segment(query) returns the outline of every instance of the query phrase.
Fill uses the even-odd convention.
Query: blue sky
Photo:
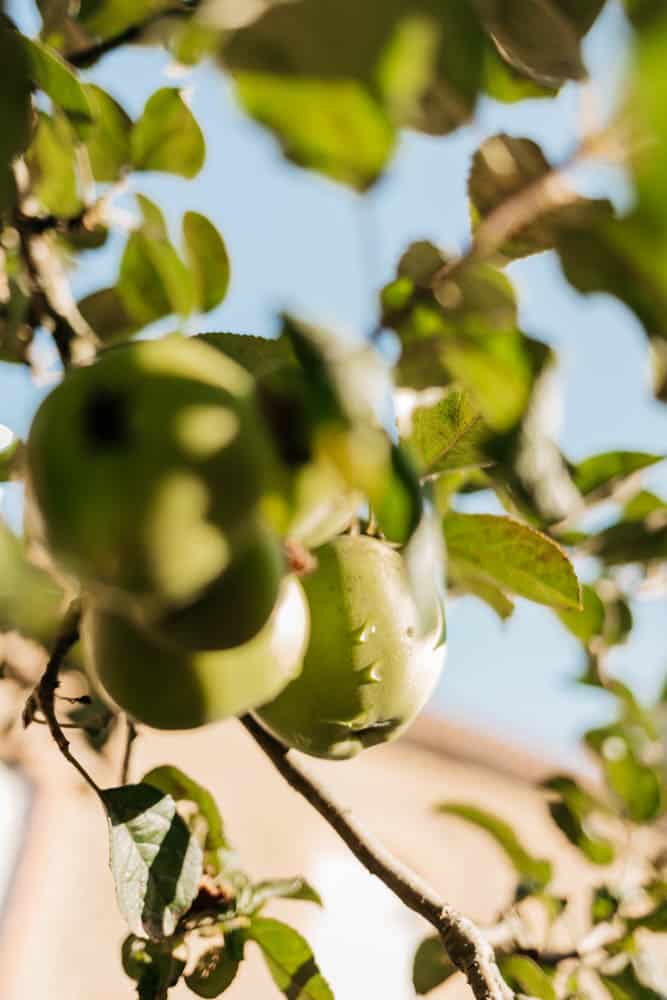
[[[121,205],[132,210],[131,192],[141,191],[161,203],[177,240],[182,212],[191,208],[206,213],[224,234],[233,264],[232,286],[225,304],[191,329],[224,329],[268,335],[275,329],[275,312],[286,307],[308,319],[363,331],[373,326],[377,289],[389,278],[400,254],[412,240],[428,238],[451,250],[460,250],[469,238],[464,186],[470,157],[485,136],[501,130],[537,139],[551,158],[564,158],[576,144],[582,105],[579,88],[567,85],[555,101],[506,106],[483,101],[474,124],[445,139],[405,134],[386,178],[365,198],[285,163],[272,137],[244,117],[237,108],[228,82],[210,66],[179,76],[166,76],[170,62],[159,49],[136,49],[108,55],[89,75],[136,116],[151,92],[163,85],[183,86],[208,139],[207,165],[193,182],[158,174],[135,175]],[[578,648],[549,611],[521,601],[514,618],[504,626],[478,601],[463,598],[449,606],[449,662],[431,708],[447,716],[478,723],[556,756],[572,757],[580,730],[607,717],[610,706],[604,693],[584,690],[572,682],[581,667]],[[512,265],[524,329],[559,349],[559,383],[562,394],[561,445],[574,460],[609,447],[664,451],[667,440],[667,410],[650,397],[648,349],[640,325],[622,305],[604,296],[583,298],[563,282],[556,259],[549,253]],[[667,663],[660,641],[665,599],[637,605],[637,637],[614,656],[614,667],[647,697],[657,688]],[[612,1],[586,42],[587,58],[602,104],[608,107],[624,68],[627,34],[618,4]],[[24,435],[41,393],[19,367],[0,364],[0,422]],[[114,282],[122,236],[116,236],[104,250],[83,256],[72,280],[77,296]],[[622,178],[614,172],[588,171],[579,178],[588,191],[609,193],[622,206],[629,194]],[[26,31],[35,31],[39,22],[22,0],[9,5]],[[647,486],[667,492],[667,472],[662,465],[646,476]],[[18,499],[12,489],[5,491],[5,511],[16,519]]]

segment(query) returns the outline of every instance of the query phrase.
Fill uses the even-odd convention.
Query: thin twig
[[[72,51],[66,55],[66,59],[73,67],[86,68],[103,56],[126,44],[137,41],[146,30],[163,19],[173,17],[190,17],[199,5],[200,0],[192,0],[186,5],[180,5],[156,11],[137,23],[129,26],[118,33],[82,49]]]
[[[299,764],[290,758],[288,749],[261,727],[251,715],[245,715],[239,720],[291,787],[305,798],[337,833],[367,870],[378,878],[408,907],[428,921],[438,932],[453,964],[465,975],[477,1000],[509,1000],[514,994],[504,981],[496,963],[493,950],[478,928],[469,920],[443,901],[433,889],[391,855],[383,846],[373,841],[363,826],[346,811],[342,810]]]
[[[138,735],[136,727],[132,719],[126,715],[126,737],[125,748],[121,768],[120,784],[123,785],[127,784],[129,775],[133,745]]]
[[[23,715],[23,721],[25,728],[33,721],[36,709],[41,709],[52,737],[62,754],[79,773],[99,797],[101,793],[100,788],[80,763],[72,754],[69,748],[69,743],[56,716],[55,709],[55,696],[59,683],[59,672],[66,656],[79,639],[79,629],[81,613],[79,601],[73,601],[66,614],[42,678],[26,703]]]

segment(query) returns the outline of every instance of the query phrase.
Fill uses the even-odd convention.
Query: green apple
[[[86,666],[93,685],[136,720],[158,729],[189,729],[246,712],[275,697],[300,670],[308,638],[309,622],[308,606],[299,581],[291,577],[284,580],[276,607],[261,631],[245,644],[229,650],[200,652],[184,651],[171,643],[159,641],[122,616],[92,605],[84,613],[81,631]]]
[[[317,570],[302,580],[310,608],[311,637],[301,674],[272,702],[256,712],[259,720],[285,744],[315,756],[336,759],[349,758],[364,748],[393,739],[411,723],[433,691],[445,660],[444,621],[440,581],[433,575],[431,581],[431,614],[419,607],[404,558],[395,548],[374,538],[347,535],[316,550]]]
[[[245,546],[270,476],[272,457],[266,430],[256,404],[253,378],[237,364],[201,341],[175,335],[157,340],[136,342],[105,351],[93,365],[71,370],[40,406],[28,441],[28,463],[31,491],[40,515],[45,541],[58,563],[90,588],[117,590],[145,600],[151,610],[189,604],[233,562],[239,544]]]
[[[249,542],[243,546],[227,568],[189,605],[172,609],[154,619],[139,616],[141,624],[156,637],[169,640],[190,651],[224,649],[241,645],[251,639],[266,623],[275,605],[285,568],[285,561],[282,548],[273,532],[260,521],[249,533]]]

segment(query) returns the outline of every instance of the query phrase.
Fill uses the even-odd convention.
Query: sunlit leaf
[[[661,462],[665,456],[631,451],[616,451],[595,455],[577,464],[573,470],[573,477],[575,484],[580,491],[585,496],[595,491],[610,489],[624,479],[636,472]]]
[[[529,957],[518,955],[508,955],[499,958],[499,964],[503,977],[510,987],[523,994],[543,1000],[556,1000],[557,996],[551,977],[542,969],[538,963]]]
[[[94,121],[81,130],[94,176],[97,181],[114,182],[131,163],[130,136],[132,121],[123,108],[105,91],[93,84],[86,84],[84,88],[88,101],[94,112]]]
[[[35,194],[45,210],[61,218],[66,218],[77,215],[82,207],[76,163],[76,138],[71,125],[63,113],[57,112],[51,117],[40,111],[36,133],[26,156],[33,180]]]
[[[198,309],[203,312],[211,311],[223,300],[227,292],[230,278],[230,262],[224,242],[214,225],[204,216],[195,212],[187,212],[183,219],[183,232],[186,254],[193,280],[195,292],[195,302]]]
[[[131,135],[131,148],[132,162],[135,169],[161,171],[178,174],[187,178],[193,178],[202,167],[205,155],[204,137],[195,118],[178,90],[170,88],[163,88],[152,95],[148,100],[142,114],[134,125]]]
[[[75,72],[61,56],[50,47],[35,39],[24,39],[32,72],[32,77],[36,85],[42,90],[65,112],[77,119],[90,120],[94,115],[85,88],[78,79]]]
[[[593,638],[603,632],[605,621],[605,606],[594,588],[585,584],[582,588],[582,605],[581,610],[558,610],[558,616],[569,631],[584,643],[588,643]]]
[[[306,941],[292,928],[283,923],[273,919],[254,917],[247,932],[249,938],[255,941],[261,949],[275,983],[287,997],[293,997],[299,1000],[333,1000],[333,995],[329,986],[321,974],[311,950]]]
[[[142,779],[142,783],[157,788],[177,801],[186,800],[196,805],[207,825],[205,850],[216,850],[230,846],[225,836],[223,822],[217,805],[210,792],[179,769],[171,764],[151,769]]]

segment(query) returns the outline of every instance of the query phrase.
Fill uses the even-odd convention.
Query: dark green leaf
[[[205,216],[195,212],[187,212],[183,219],[183,232],[186,254],[194,284],[196,308],[200,311],[205,312],[212,310],[223,300],[227,292],[230,278],[230,264],[225,244],[217,230]]]
[[[31,69],[25,46],[21,43],[22,35],[1,23],[0,28],[0,61],[3,67],[0,89],[3,117],[0,132],[0,214],[10,207],[16,199],[16,189],[13,175],[10,168],[11,161],[26,148],[30,139],[32,127],[31,80]]]
[[[637,719],[629,718],[629,725],[619,723],[589,731],[584,737],[589,748],[600,757],[605,778],[610,789],[620,804],[623,814],[637,823],[648,822],[661,813],[662,804],[661,782],[655,769],[642,761],[639,754],[644,745],[649,742],[650,736],[642,728]]]
[[[667,559],[667,525],[647,519],[640,521],[621,521],[591,537],[588,545],[589,551],[610,566],[628,563],[650,563]]]
[[[639,917],[626,918],[627,929],[631,931],[641,927],[656,933],[663,933],[667,932],[667,899],[647,913]]]
[[[516,69],[539,82],[549,85],[559,84],[569,79],[577,80],[586,76],[579,45],[581,21],[572,19],[566,6],[554,0],[474,0],[474,4],[482,19],[483,24],[492,36],[502,56],[510,62]]]
[[[294,929],[274,919],[254,917],[248,930],[248,937],[256,942],[260,947],[276,985],[291,1000],[333,1000],[333,995],[329,986],[321,974],[309,945]]]
[[[620,901],[618,897],[606,886],[601,886],[594,889],[591,905],[591,920],[594,925],[611,921],[617,913]]]
[[[611,864],[615,856],[613,843],[595,834],[590,828],[590,818],[596,814],[605,814],[609,811],[606,806],[584,789],[574,780],[566,776],[556,776],[544,783],[544,787],[557,795],[558,799],[549,802],[549,811],[554,822],[572,844],[580,850],[588,860],[595,864],[604,865]]]
[[[129,168],[131,163],[130,136],[132,121],[122,107],[105,91],[93,84],[87,84],[84,89],[94,113],[94,122],[80,130],[88,152],[92,173],[97,181],[110,182],[116,181],[123,171]]]
[[[19,461],[23,453],[23,446],[21,440],[10,433],[8,443],[4,443],[4,434],[5,428],[0,424],[0,483],[8,481],[18,474]]]
[[[452,574],[456,579],[457,571],[465,578],[476,578],[534,601],[556,608],[577,608],[580,603],[580,586],[573,568],[566,555],[551,539],[537,531],[508,517],[480,514],[464,514],[451,512],[442,520]]]
[[[64,111],[74,118],[89,121],[93,116],[93,111],[85,89],[78,79],[74,70],[58,53],[40,41],[26,38],[24,42],[30,62],[33,82],[41,89]]]
[[[177,957],[177,949],[172,941],[158,942],[147,941],[130,934],[123,943],[121,956],[123,968],[127,976],[136,981],[139,1000],[154,1000],[167,996],[167,991],[178,983],[185,967],[185,962],[182,957]]]
[[[105,790],[100,794],[108,815],[110,836],[110,859],[119,907],[134,935],[159,939],[173,935],[179,919],[189,908],[198,891],[203,869],[202,850],[177,812],[174,799],[149,785],[138,784]]]
[[[152,15],[173,7],[173,0],[112,0],[108,2],[104,0],[81,0],[78,20],[90,33],[104,38],[121,33],[126,29],[145,20]]]
[[[78,303],[78,308],[84,318],[104,344],[125,340],[132,336],[140,327],[125,307],[123,300],[116,288],[106,288],[90,294]]]
[[[552,866],[548,860],[536,857],[528,853],[519,840],[511,826],[501,819],[483,810],[465,804],[443,803],[436,807],[438,812],[458,817],[481,828],[491,835],[496,842],[504,851],[519,877],[523,894],[538,892],[547,886],[552,876]]]
[[[650,454],[642,452],[618,451],[594,455],[573,467],[573,478],[576,486],[584,496],[603,489],[608,492],[621,481],[636,472],[649,467],[664,460],[664,456]]]
[[[177,89],[163,88],[152,95],[147,102],[142,114],[133,127],[131,135],[131,147],[132,161],[135,169],[162,171],[178,174],[187,178],[193,178],[202,167],[205,155],[204,137],[196,120]]]
[[[0,519],[0,631],[16,630],[25,636],[47,643],[51,642],[56,634],[62,617],[65,597],[62,588],[46,571],[30,563],[22,543]]]
[[[598,973],[599,977],[611,996],[612,1000],[664,1000],[664,994],[657,992],[640,981],[632,964],[630,962],[621,972],[614,975]]]
[[[185,977],[188,988],[198,996],[205,998],[216,998],[225,992],[234,980],[238,970],[239,964],[238,960],[229,953],[224,945],[206,950],[199,958],[192,972]]]
[[[417,995],[425,995],[446,981],[458,971],[449,958],[439,935],[434,935],[423,940],[418,947],[414,958],[412,976],[413,985]]]
[[[585,644],[589,643],[593,638],[603,632],[605,621],[605,606],[594,588],[587,585],[582,585],[582,610],[560,610],[556,613],[568,630]]]
[[[152,786],[169,795],[176,801],[187,800],[196,805],[199,812],[206,821],[207,831],[205,849],[212,851],[230,848],[225,835],[223,821],[216,803],[210,792],[179,769],[170,764],[152,769],[143,778],[141,783]]]
[[[499,964],[503,977],[509,986],[520,993],[543,1000],[557,1000],[557,995],[551,977],[542,969],[538,963],[527,957],[518,955],[500,956]]]

